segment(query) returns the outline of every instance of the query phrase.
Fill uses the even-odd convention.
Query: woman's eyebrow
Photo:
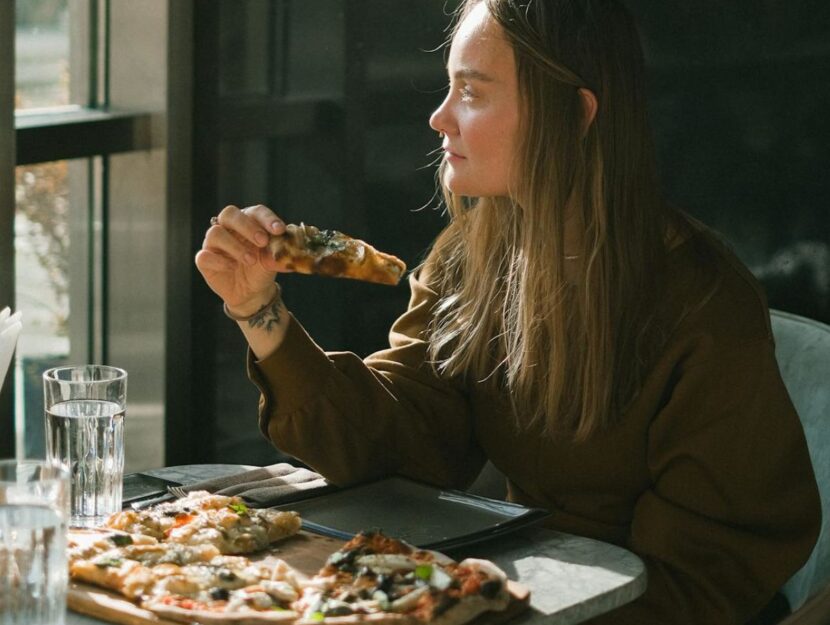
[[[486,82],[494,82],[495,79],[487,74],[471,68],[463,68],[456,71],[453,75],[454,79],[469,80],[474,80]]]

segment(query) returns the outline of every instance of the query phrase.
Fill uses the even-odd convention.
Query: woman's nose
[[[429,119],[429,124],[431,128],[440,133],[447,134],[451,132],[450,123],[450,116],[447,110],[448,98],[446,98],[432,114]]]

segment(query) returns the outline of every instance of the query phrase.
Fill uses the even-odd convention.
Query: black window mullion
[[[14,111],[15,77],[14,70],[15,48],[15,2],[0,2],[0,60],[0,109],[0,308],[15,305],[14,277],[15,273],[14,232],[15,197],[15,134]],[[0,395],[0,457],[9,457],[15,454],[14,413],[14,364],[12,361]]]

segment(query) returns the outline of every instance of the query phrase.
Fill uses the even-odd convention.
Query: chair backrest
[[[782,592],[787,598],[793,611],[797,610],[811,597],[830,584],[830,326],[786,312],[771,310],[772,329],[776,344],[776,357],[783,380],[802,422],[821,497],[823,517],[821,531],[815,547],[808,561],[782,588]]]

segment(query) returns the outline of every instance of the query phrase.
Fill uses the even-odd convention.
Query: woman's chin
[[[475,197],[487,197],[504,196],[508,195],[508,191],[499,185],[483,184],[481,180],[470,180],[470,176],[461,176],[449,169],[444,172],[442,179],[443,186],[453,194],[458,196]]]
[[[449,172],[443,177],[443,184],[449,191],[455,195],[473,197],[478,196],[478,185],[472,184]]]

